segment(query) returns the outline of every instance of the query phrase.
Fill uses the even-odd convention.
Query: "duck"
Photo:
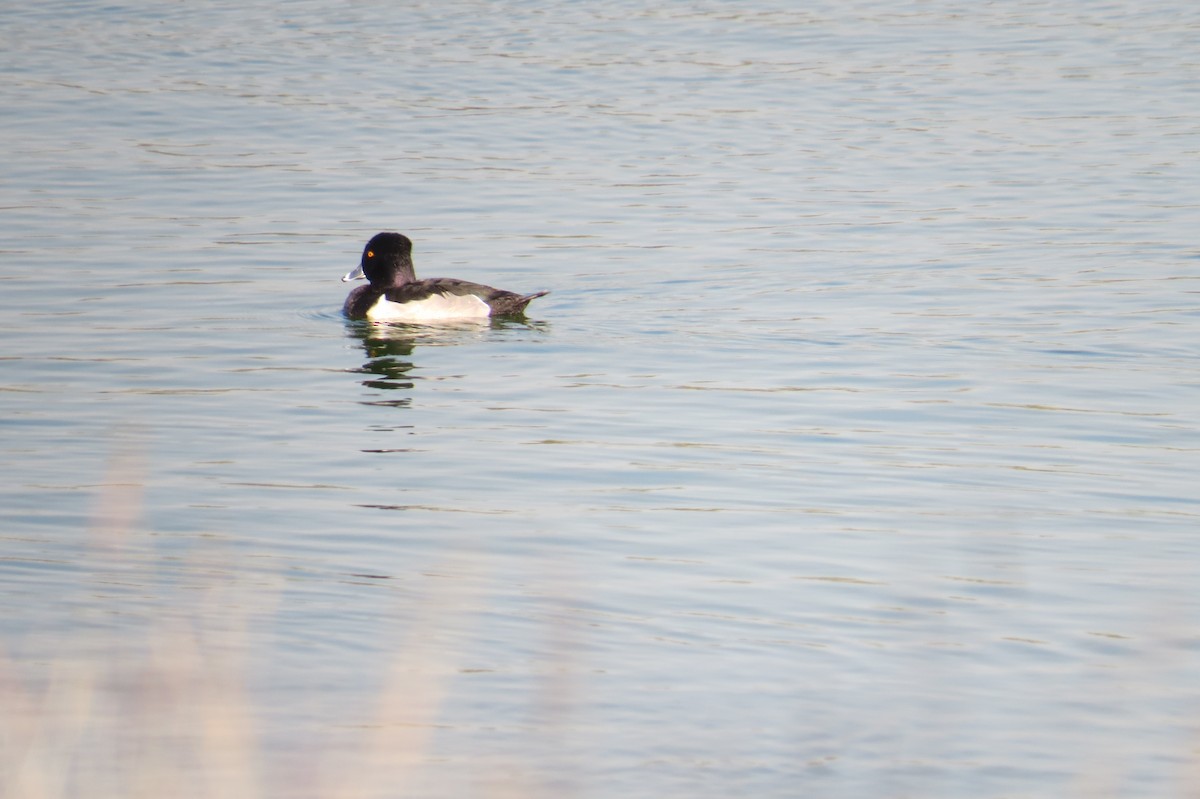
[[[343,283],[364,278],[369,282],[351,291],[343,307],[344,314],[351,319],[365,319],[375,321],[423,322],[522,315],[530,301],[550,293],[543,291],[523,295],[460,279],[448,278],[417,279],[412,260],[412,241],[405,235],[395,232],[381,232],[371,238],[364,248],[359,266],[342,277]]]

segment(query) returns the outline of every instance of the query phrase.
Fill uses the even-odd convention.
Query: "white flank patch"
[[[484,318],[490,316],[490,307],[481,299],[474,295],[433,294],[426,299],[402,303],[391,302],[382,296],[367,312],[368,319],[381,321],[421,322],[471,318]]]

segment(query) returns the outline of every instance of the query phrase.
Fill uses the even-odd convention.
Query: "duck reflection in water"
[[[347,325],[349,335],[359,339],[368,358],[360,367],[351,371],[368,376],[361,384],[370,389],[392,390],[399,389],[409,390],[415,387],[409,372],[416,366],[411,358],[419,336],[407,326],[362,322],[354,322]],[[364,405],[378,405],[407,406],[412,402],[410,397],[393,399],[364,401]]]
[[[347,321],[347,335],[359,340],[368,358],[360,367],[351,371],[368,376],[361,384],[369,389],[392,390],[398,389],[409,390],[415,387],[414,378],[410,373],[415,367],[413,354],[419,345],[441,346],[465,343],[472,340],[477,340],[498,329],[520,328],[526,330],[544,330],[546,324],[484,318],[480,320],[465,320],[435,325],[419,325],[363,321]],[[363,404],[406,407],[412,403],[410,397],[395,399],[381,399],[365,400]]]

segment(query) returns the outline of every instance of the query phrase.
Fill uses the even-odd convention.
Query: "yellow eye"
[[[373,258],[374,256],[374,252],[369,250],[368,250],[366,254],[368,258]]]

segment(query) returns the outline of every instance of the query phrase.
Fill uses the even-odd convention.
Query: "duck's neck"
[[[416,281],[415,271],[411,257],[407,256],[402,256],[397,258],[394,265],[390,287],[399,287],[412,282]]]

